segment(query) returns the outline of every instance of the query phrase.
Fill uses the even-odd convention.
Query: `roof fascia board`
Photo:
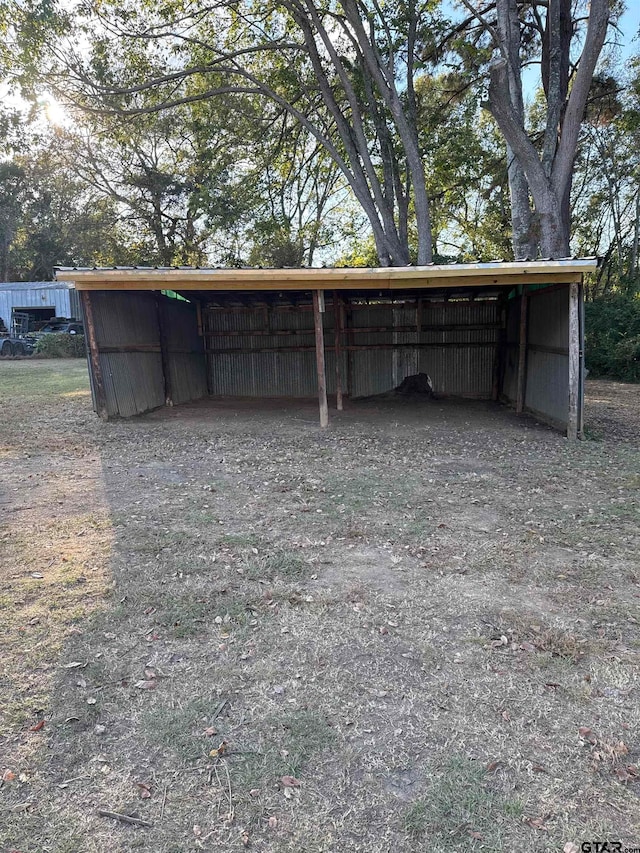
[[[213,279],[171,276],[170,279],[161,275],[147,275],[124,276],[112,273],[89,276],[79,275],[74,279],[77,290],[151,290],[174,289],[183,291],[301,291],[314,289],[329,290],[337,288],[344,290],[392,290],[450,288],[459,287],[515,286],[521,284],[567,284],[582,281],[582,273],[574,270],[553,270],[504,273],[493,270],[491,274],[428,275],[408,277],[359,277],[300,279],[293,278],[235,277]]]

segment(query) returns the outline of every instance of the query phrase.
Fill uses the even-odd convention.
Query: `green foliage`
[[[41,358],[80,358],[85,356],[86,351],[84,335],[73,335],[66,333],[51,333],[42,336],[38,341],[35,350],[35,354]]]
[[[585,307],[586,342],[586,366],[594,376],[607,376],[627,381],[640,382],[640,298],[618,295],[614,295],[587,303]]]

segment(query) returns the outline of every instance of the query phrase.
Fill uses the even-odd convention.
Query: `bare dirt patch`
[[[5,459],[15,484],[24,470],[23,446],[43,500],[5,489],[4,504],[23,520],[8,531],[4,564],[7,606],[42,606],[63,588],[63,577],[51,576],[48,587],[16,592],[17,566],[45,565],[50,554],[88,537],[89,551],[73,558],[85,575],[91,559],[103,560],[91,604],[44,658],[49,671],[38,701],[45,728],[30,733],[31,718],[22,712],[4,720],[2,763],[15,775],[0,789],[0,843],[20,851],[241,850],[281,851],[562,850],[566,843],[609,838],[639,844],[638,606],[640,595],[639,452],[619,434],[573,445],[553,431],[490,404],[446,401],[353,404],[321,434],[313,403],[212,401],[113,424],[94,420],[86,397],[62,396],[68,389],[33,404],[44,421],[25,416],[17,403],[6,426]],[[31,634],[6,633],[14,681],[30,677]],[[137,827],[96,813],[101,809],[139,818],[153,826]],[[623,393],[636,399],[617,416],[623,426],[640,391],[627,385]],[[43,476],[67,459],[63,482]],[[73,470],[85,476],[71,492]],[[38,747],[26,752],[21,745],[36,738]]]

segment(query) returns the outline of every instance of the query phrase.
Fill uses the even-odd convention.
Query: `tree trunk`
[[[534,259],[538,253],[537,241],[533,232],[533,223],[528,183],[521,165],[515,156],[510,146],[507,143],[508,178],[511,204],[512,244],[515,260],[522,260],[527,258]]]

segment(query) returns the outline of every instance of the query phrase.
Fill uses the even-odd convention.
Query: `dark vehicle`
[[[38,334],[63,333],[74,335],[84,335],[84,329],[82,323],[74,320],[58,319],[54,319],[39,330]]]

